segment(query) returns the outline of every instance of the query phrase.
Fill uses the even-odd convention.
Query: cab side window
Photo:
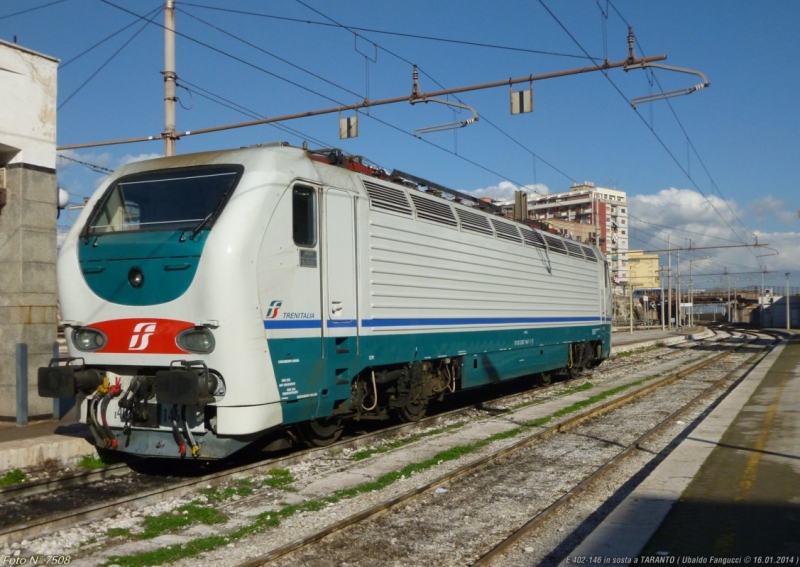
[[[294,186],[292,200],[293,214],[292,224],[293,228],[293,240],[296,245],[302,247],[314,247],[317,241],[316,226],[316,213],[317,209],[316,204],[316,192],[313,188],[306,186]]]

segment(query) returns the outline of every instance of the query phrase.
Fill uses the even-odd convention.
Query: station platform
[[[698,420],[679,444],[603,521],[569,556],[561,565],[587,562],[588,558],[598,558],[601,563],[624,564],[664,563],[687,564],[762,564],[775,563],[798,564],[800,560],[800,333],[783,330],[787,337],[707,415]]]

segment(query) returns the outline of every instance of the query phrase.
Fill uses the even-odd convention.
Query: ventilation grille
[[[491,222],[496,232],[498,238],[512,241],[517,243],[521,243],[521,239],[517,227],[511,224],[496,220],[492,217]]]
[[[424,219],[454,227],[457,227],[457,221],[450,205],[446,203],[426,198],[413,193],[410,195],[416,209],[418,219]]]
[[[596,255],[594,249],[584,246],[583,249],[587,260],[594,262],[597,262],[598,260]]]
[[[461,209],[456,209],[458,217],[461,223],[462,230],[470,231],[489,235],[493,235],[493,231],[489,223],[488,218],[482,215]]]
[[[544,237],[547,243],[548,247],[551,252],[554,252],[567,255],[568,253],[563,241],[547,234],[543,234]]]
[[[364,184],[370,199],[371,208],[386,210],[410,216],[412,215],[412,210],[406,194],[402,189],[383,186],[363,179]]]
[[[582,246],[574,242],[565,239],[564,243],[569,251],[570,255],[577,257],[584,260],[584,256]]]
[[[524,227],[520,227],[520,231],[522,232],[523,238],[526,245],[531,246],[542,248],[546,248],[544,239],[540,233],[531,229]]]

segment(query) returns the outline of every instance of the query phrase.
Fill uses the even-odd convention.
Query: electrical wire
[[[35,7],[2,16],[0,16],[0,20],[6,19],[15,16],[27,13],[48,7],[68,0],[55,0],[55,1]]]
[[[195,20],[220,32],[229,37],[280,61],[294,68],[310,75],[317,79],[357,97],[365,99],[366,97],[310,71],[260,47],[240,37],[196,16],[185,10],[176,7],[177,10]]]
[[[574,183],[577,183],[577,181],[528,148],[496,125],[483,114],[481,114],[481,120],[495,129],[531,155],[535,158],[537,158],[553,170],[562,175]],[[321,16],[331,21],[334,25],[346,30],[356,35],[355,28],[351,28],[338,22],[326,14],[317,9],[310,6],[301,0],[295,0],[301,5]],[[407,59],[388,49],[373,42],[378,48],[410,66],[415,67],[413,63]],[[441,89],[446,89],[443,85],[423,69],[416,66],[421,73],[428,78]],[[464,104],[463,100],[456,96],[454,96],[457,102]],[[514,182],[522,190],[525,185]],[[449,152],[455,155],[461,155],[456,152]],[[506,177],[501,175],[500,177],[510,181]],[[541,194],[537,190],[533,190],[534,193]]]
[[[199,96],[217,104],[254,119],[262,119],[267,117],[256,112],[217,94],[210,91],[188,81],[184,78],[179,78],[176,85],[190,91]],[[269,123],[268,125],[303,140],[309,140],[323,147],[331,147],[332,144],[321,141],[300,131],[278,123]],[[192,86],[193,91],[183,85]]]
[[[222,8],[181,1],[181,5],[238,14],[299,23],[328,27],[345,27],[350,30],[410,38],[484,48],[521,52],[542,55],[582,59],[593,59],[585,55],[570,54],[499,45],[421,35],[408,33],[351,26],[347,26],[337,23],[329,23],[313,21],[305,19],[293,18],[226,8]],[[305,5],[309,9],[316,11],[309,6]]]
[[[344,103],[324,94],[274,73],[255,64],[183,33],[174,30],[175,35],[182,37],[193,43],[200,45],[268,75],[341,106],[346,106]],[[414,138],[419,139],[430,145],[448,153],[499,177],[524,188],[522,183],[516,181],[474,161],[434,143],[429,140],[418,138],[411,133],[369,114],[358,113]],[[133,12],[108,0],[99,0],[104,3],[125,12],[139,16]],[[164,26],[155,22],[150,22],[163,28]]]
[[[717,185],[696,148],[678,115],[669,99],[665,100],[672,114],[685,137],[688,143],[707,175],[712,185],[732,215],[739,223],[742,227],[754,237],[755,235],[744,223],[739,216],[735,213]],[[610,5],[626,26],[631,27],[625,18],[611,0],[606,0],[608,5]],[[653,77],[662,94],[665,91],[658,80],[657,76],[653,72]],[[644,55],[645,51],[638,38],[634,38],[640,52]]]
[[[61,71],[67,66],[93,50],[97,47],[120,34],[120,33],[136,24],[139,20],[152,18],[161,8],[161,3],[152,10],[143,16],[139,17],[135,20],[104,38],[74,57],[59,64],[59,71]]]
[[[107,175],[111,174],[113,170],[97,165],[93,164],[70,157],[63,154],[57,154],[57,158],[63,159],[77,163],[97,173]]]
[[[57,110],[60,110],[76,95],[104,68],[123,50],[152,22],[146,18],[142,17],[140,18],[146,20],[142,27],[121,46],[92,74],[57,107]]]
[[[662,139],[654,129],[648,125],[646,120],[636,108],[632,109],[640,119],[645,124],[656,139],[678,167],[697,190],[706,200],[709,205],[731,231],[735,235],[740,238],[738,234],[702,190]],[[544,2],[544,0],[539,0],[539,2],[570,38],[584,53],[588,54],[579,42]],[[622,98],[628,103],[628,98],[607,74],[603,73],[605,77]],[[595,63],[598,68],[602,68],[599,64]],[[747,244],[742,238],[741,243]]]

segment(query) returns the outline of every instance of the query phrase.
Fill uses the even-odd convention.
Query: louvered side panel
[[[518,243],[522,243],[521,238],[516,226],[493,218],[492,217],[491,222],[496,232],[498,238]]]
[[[563,241],[568,250],[570,255],[581,259],[585,259],[582,246],[572,241],[568,240]]]
[[[524,241],[526,245],[541,248],[546,248],[545,242],[542,236],[539,232],[526,227],[520,227],[520,230],[523,236]]]
[[[410,216],[412,215],[412,210],[405,191],[401,188],[384,186],[367,180],[362,180],[367,191],[372,209],[377,209],[390,211]]]
[[[547,234],[542,234],[547,244],[550,251],[562,254],[569,254],[563,240],[554,237]]]
[[[461,225],[462,230],[474,232],[489,235],[493,235],[494,233],[487,217],[483,215],[479,214],[459,208],[456,208],[456,212]]]
[[[411,193],[410,195],[417,213],[417,218],[431,221],[453,227],[457,227],[458,223],[454,214],[451,206],[447,203],[427,198],[417,194]]]

